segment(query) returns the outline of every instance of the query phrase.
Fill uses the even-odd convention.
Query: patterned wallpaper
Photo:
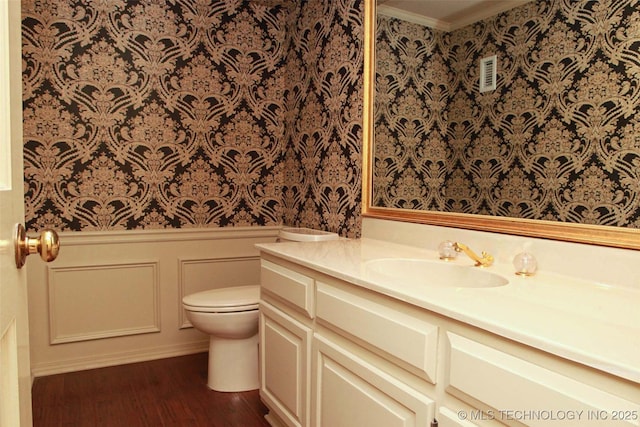
[[[100,230],[274,225],[283,223],[338,231],[344,235],[359,235],[361,97],[358,93],[361,77],[362,6],[358,0],[333,0],[325,2],[262,0],[179,0],[33,1],[23,1],[23,49],[25,193],[26,223],[32,231],[48,226],[58,230]]]
[[[438,208],[448,211],[497,215],[578,223],[640,227],[640,32],[640,8],[637,0],[538,0],[449,34],[387,18],[380,19],[380,38],[386,51],[378,56],[376,120],[383,130],[375,145],[382,148],[375,162],[375,203],[379,206]],[[478,65],[480,58],[495,54],[498,58],[497,91],[478,93]],[[426,112],[417,106],[421,104],[428,106]]]
[[[344,0],[322,1],[303,1],[302,13],[292,34],[292,44],[287,61],[289,68],[284,100],[287,112],[284,194],[284,223],[338,231],[346,237],[359,237],[361,226],[362,132],[364,41],[364,0]]]
[[[375,131],[374,193],[373,204],[377,206],[427,210],[444,210],[445,181],[452,162],[452,153],[447,143],[448,111],[450,100],[451,72],[440,48],[442,33],[423,26],[396,19],[379,16],[377,22],[376,54]]]

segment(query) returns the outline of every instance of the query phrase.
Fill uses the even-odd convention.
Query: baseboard
[[[88,357],[51,362],[31,366],[32,378],[44,376],[78,371],[147,361],[204,352],[208,351],[208,340],[194,342],[169,346],[165,346],[153,348],[140,349],[130,352],[122,352],[104,355],[97,357]]]

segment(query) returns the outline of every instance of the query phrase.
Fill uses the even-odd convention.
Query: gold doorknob
[[[19,269],[24,266],[27,256],[31,254],[38,253],[45,262],[50,262],[56,259],[60,246],[58,234],[53,230],[48,229],[42,230],[38,238],[30,238],[26,236],[26,230],[22,224],[17,224],[14,237],[16,266]]]

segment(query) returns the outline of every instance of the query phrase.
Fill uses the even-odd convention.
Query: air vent
[[[480,92],[484,92],[496,89],[496,84],[497,56],[493,54],[493,56],[482,58],[480,62],[480,83],[479,88]]]

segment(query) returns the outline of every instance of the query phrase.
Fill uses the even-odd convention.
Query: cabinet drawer
[[[604,425],[627,426],[639,426],[640,406],[627,400],[511,355],[469,339],[452,333],[447,333],[450,346],[449,386],[495,409],[491,414],[497,421],[508,422],[518,421],[529,426],[548,426],[551,419],[554,426],[600,426]]]
[[[268,291],[282,299],[290,303],[295,307],[299,309],[310,318],[314,318],[314,306],[313,302],[314,282],[312,278],[287,268],[263,259],[261,262],[261,285],[263,289]]]
[[[316,307],[316,313],[317,317],[405,363],[409,370],[435,385],[436,379],[436,368],[438,327],[420,318],[378,302],[358,296],[343,289],[321,282],[317,282]]]

